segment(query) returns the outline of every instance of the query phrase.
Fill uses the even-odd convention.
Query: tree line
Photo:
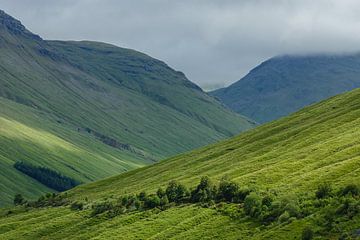
[[[40,198],[34,202],[26,202],[21,196],[16,196],[14,200],[14,204],[23,204],[34,207],[69,205],[72,210],[79,210],[90,209],[90,217],[94,217],[98,215],[103,215],[111,218],[123,214],[135,211],[144,211],[154,209],[165,210],[172,207],[187,204],[198,204],[203,207],[211,208],[234,219],[242,219],[246,217],[263,225],[280,224],[287,224],[297,219],[302,219],[312,216],[313,223],[304,227],[301,239],[308,240],[317,235],[322,236],[334,231],[340,233],[341,231],[338,226],[339,221],[349,221],[360,214],[360,187],[355,184],[350,184],[340,189],[336,190],[329,184],[320,184],[317,188],[312,197],[299,198],[294,195],[286,195],[278,196],[274,191],[268,191],[260,192],[244,187],[241,188],[238,184],[226,178],[221,179],[218,184],[213,184],[209,177],[201,177],[200,183],[190,190],[184,185],[176,181],[170,181],[165,188],[160,188],[154,193],[149,194],[144,191],[137,194],[120,196],[117,200],[99,202],[88,204],[87,202],[77,201],[70,203],[63,194],[49,194]],[[348,233],[343,231],[342,236],[346,238]],[[313,230],[316,225],[317,231]]]
[[[23,162],[16,162],[14,165],[15,168],[25,174],[35,179],[44,185],[48,187],[57,191],[65,191],[74,187],[80,184],[79,182],[69,177],[65,176],[60,173],[45,167],[41,167],[35,166],[34,165]]]

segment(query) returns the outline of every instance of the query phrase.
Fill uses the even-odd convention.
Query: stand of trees
[[[323,236],[336,229],[340,231],[337,225],[340,221],[347,221],[352,219],[360,214],[360,187],[355,184],[350,184],[336,191],[332,187],[330,184],[321,184],[314,193],[313,197],[300,199],[294,195],[288,195],[278,196],[271,192],[260,192],[252,191],[245,187],[242,188],[236,183],[224,178],[220,181],[218,185],[214,185],[208,177],[202,177],[199,184],[194,188],[190,190],[185,186],[178,182],[174,181],[170,181],[165,189],[159,188],[156,193],[148,194],[144,191],[134,195],[128,195],[119,197],[116,201],[105,201],[92,204],[85,203],[78,201],[70,203],[65,194],[48,194],[41,197],[35,202],[27,202],[21,195],[17,194],[14,199],[15,205],[24,205],[28,207],[37,207],[70,205],[71,209],[76,211],[91,208],[90,217],[94,217],[101,214],[110,218],[133,211],[143,211],[153,209],[165,210],[177,205],[192,204],[199,204],[200,206],[212,208],[234,219],[241,219],[246,217],[263,225],[276,224],[286,224],[298,219],[304,219],[311,215],[311,219],[312,225],[316,225],[318,230],[314,231],[313,227],[305,226],[302,233],[302,239],[313,239],[314,236]],[[346,238],[346,231],[342,236]]]
[[[57,172],[52,170],[45,167],[40,167],[32,165],[27,163],[21,162],[16,162],[14,165],[15,168],[25,174],[35,179],[46,186],[57,191],[64,191],[72,188],[80,184],[79,182],[69,177],[63,175]]]
[[[171,181],[165,189],[159,188],[157,192],[149,195],[145,192],[142,192],[137,195],[126,196],[120,197],[117,202],[112,202],[108,201],[97,203],[92,205],[92,210],[90,215],[93,217],[100,214],[106,213],[108,217],[113,217],[117,215],[133,211],[139,211],[151,209],[157,209],[164,210],[173,206],[185,204],[199,204],[204,207],[211,207],[224,214],[237,219],[247,217],[264,225],[277,224],[286,224],[298,219],[305,218],[313,214],[317,216],[315,224],[320,226],[321,232],[315,232],[311,227],[307,226],[303,229],[302,239],[312,239],[316,234],[323,235],[328,233],[335,225],[339,219],[351,219],[360,214],[360,187],[354,184],[350,184],[335,192],[329,184],[321,184],[316,191],[313,198],[307,199],[300,199],[293,195],[287,195],[279,197],[269,192],[258,193],[247,188],[242,188],[236,183],[225,178],[220,181],[218,185],[214,185],[208,177],[202,177],[199,184],[192,190],[187,189],[185,186],[175,181]]]

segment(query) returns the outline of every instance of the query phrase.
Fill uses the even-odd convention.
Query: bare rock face
[[[14,35],[19,35],[30,38],[36,40],[42,40],[39,35],[34,34],[25,28],[25,26],[18,20],[5,13],[4,11],[0,10],[0,29],[3,30],[4,30]]]

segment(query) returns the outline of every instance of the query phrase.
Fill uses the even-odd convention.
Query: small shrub
[[[136,196],[132,195],[131,194],[128,198],[128,201],[126,206],[125,207],[130,210],[135,210],[136,208],[136,204],[135,204],[138,199]]]
[[[325,198],[331,196],[332,188],[330,184],[329,183],[325,183],[320,185],[319,185],[317,190],[316,193],[316,197],[319,199]]]
[[[81,202],[74,202],[70,205],[70,209],[73,210],[83,210],[84,206],[85,205]]]
[[[144,191],[143,191],[138,195],[138,199],[141,201],[145,201],[145,200],[147,196],[146,192]]]
[[[360,194],[360,190],[359,186],[358,186],[354,184],[350,184],[348,185],[340,191],[340,195],[343,196],[350,195],[355,196],[359,196]]]
[[[121,205],[123,206],[127,206],[128,205],[129,197],[125,195],[126,196],[122,196],[121,199]]]
[[[233,202],[239,191],[239,186],[235,183],[225,178],[223,178],[220,183],[219,185],[217,199],[220,201]]]
[[[134,204],[136,209],[140,210],[143,206],[143,205],[142,201],[138,200],[136,200]]]
[[[243,202],[245,200],[246,196],[248,196],[251,192],[252,191],[248,188],[242,188],[244,189],[239,189],[236,195],[233,200],[234,202],[239,203]]]
[[[160,198],[156,195],[151,195],[147,197],[146,198],[144,202],[144,207],[148,209],[150,209],[155,208],[160,206]]]
[[[302,236],[301,239],[304,240],[309,240],[313,239],[313,234],[314,236],[313,230],[308,226],[304,228],[302,232]]]
[[[108,211],[113,208],[113,204],[109,202],[105,201],[107,202],[103,202],[92,205],[92,209],[91,216],[95,216],[105,212]]]
[[[66,199],[66,195],[64,194],[49,193],[45,195],[39,197],[37,201],[33,202],[29,202],[27,205],[30,207],[32,207],[37,208],[50,206],[53,207],[68,205],[70,200]]]
[[[169,203],[169,201],[166,195],[164,196],[160,199],[160,206],[163,208],[167,207]]]
[[[245,198],[244,203],[244,208],[245,214],[246,214],[252,217],[258,217],[261,213],[261,206],[262,208],[261,201],[262,201],[260,196],[259,196],[254,192],[252,192]]]
[[[264,197],[263,197],[262,201],[262,205],[264,206],[271,207],[273,199],[268,195]]]
[[[324,221],[324,225],[327,230],[329,230],[333,229],[333,226],[335,222],[336,214],[335,210],[329,207],[325,209],[325,212],[323,216]]]
[[[124,206],[118,205],[114,205],[116,206],[112,206],[109,210],[108,208],[106,216],[109,218],[112,218],[121,214],[125,213],[127,210]]]
[[[161,188],[160,187],[157,191],[157,196],[160,198],[162,198],[166,196],[166,192]]]
[[[286,211],[290,214],[291,217],[298,217],[300,214],[300,208],[298,203],[298,199],[293,195],[289,195],[281,198],[280,203],[280,211],[282,214],[285,210]]]
[[[338,239],[339,240],[344,240],[353,239],[350,234],[346,233],[348,232],[345,232],[341,233],[341,234]]]
[[[175,181],[171,181],[166,189],[166,195],[170,203],[171,202],[182,203],[187,201],[190,195],[189,191],[187,189],[184,185],[180,184]]]
[[[286,222],[290,219],[290,215],[288,211],[286,211],[279,216],[279,221],[280,223],[284,223]]]
[[[358,201],[351,197],[345,197],[347,198],[343,198],[341,202],[342,202],[340,206],[336,211],[336,213],[341,215],[345,215],[350,219],[351,219],[355,216],[360,213],[360,204]]]
[[[284,210],[288,212],[289,213],[291,217],[298,217],[299,215],[300,209],[298,205],[296,203],[292,202],[290,203],[288,203],[284,208]]]
[[[200,202],[204,203],[210,201],[214,199],[216,194],[216,189],[212,184],[210,180],[207,176],[203,177],[202,177],[199,184],[191,193],[191,201],[195,203]]]
[[[13,203],[15,204],[13,205],[22,205],[26,203],[26,201],[22,195],[20,194],[16,194],[14,197]]]

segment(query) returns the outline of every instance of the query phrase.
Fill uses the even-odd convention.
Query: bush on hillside
[[[162,208],[163,209],[164,209],[168,206],[169,202],[169,201],[166,195],[165,195],[161,198],[160,199],[160,205]]]
[[[336,212],[333,208],[329,207],[323,210],[325,211],[323,215],[324,222],[324,226],[326,229],[327,230],[331,230],[333,229],[336,218]]]
[[[26,203],[26,201],[22,195],[20,194],[16,194],[14,197],[13,203],[15,204],[13,205],[22,205]]]
[[[252,192],[245,198],[244,203],[244,208],[245,214],[246,214],[252,217],[256,217],[260,216],[262,209],[262,200],[260,196],[254,192]]]
[[[168,185],[165,192],[169,202],[182,203],[186,202],[189,200],[190,194],[187,188],[183,185],[175,181],[171,181]]]
[[[280,223],[284,223],[288,221],[289,221],[290,217],[290,215],[288,211],[286,211],[282,213],[279,217],[279,221]]]
[[[248,196],[252,191],[252,190],[246,187],[244,188],[237,187],[239,188],[238,193],[237,191],[235,198],[234,196],[233,202],[238,203],[244,202],[244,201],[247,195]]]
[[[160,198],[156,195],[150,195],[146,197],[144,201],[144,208],[149,209],[155,208],[160,206],[161,202]]]
[[[337,214],[341,215],[345,215],[350,219],[351,219],[360,213],[360,202],[352,197],[348,197],[350,196],[341,199],[341,203],[339,207],[336,211]]]
[[[138,199],[141,201],[145,201],[145,200],[147,196],[146,192],[144,191],[143,191],[138,195]]]
[[[84,203],[75,201],[76,202],[74,202],[70,205],[70,209],[73,210],[83,210],[84,206]]]
[[[91,216],[95,216],[110,210],[114,208],[113,204],[107,201],[103,202],[97,203],[93,205],[92,204],[92,209]]]
[[[239,193],[239,186],[235,183],[231,181],[226,178],[223,178],[220,182],[218,189],[217,196],[217,200],[220,201],[230,202],[234,202]]]
[[[312,240],[314,235],[313,230],[308,226],[304,228],[302,232],[302,236],[301,239],[304,240]]]
[[[341,188],[340,195],[343,196],[350,195],[355,196],[359,196],[360,194],[360,187],[358,185],[352,184],[350,184],[346,186],[342,189]]]
[[[262,200],[262,206],[271,207],[273,200],[271,196],[269,195],[267,195],[263,197]]]
[[[160,187],[157,191],[157,196],[160,198],[162,198],[166,196],[166,194],[165,190],[164,190],[161,188]]]
[[[209,178],[209,177],[206,176],[201,178],[200,182],[196,188],[191,192],[191,201],[195,203],[198,202],[204,203],[215,199],[216,194],[217,194],[215,186],[214,187]]]
[[[332,188],[330,184],[328,183],[324,183],[320,185],[319,185],[316,192],[316,197],[319,199],[325,198],[331,196],[332,190]]]
[[[30,202],[27,204],[28,206],[38,208],[51,206],[52,207],[62,206],[67,205],[69,204],[69,200],[67,199],[65,194],[49,193],[39,197],[37,201],[31,202]]]

